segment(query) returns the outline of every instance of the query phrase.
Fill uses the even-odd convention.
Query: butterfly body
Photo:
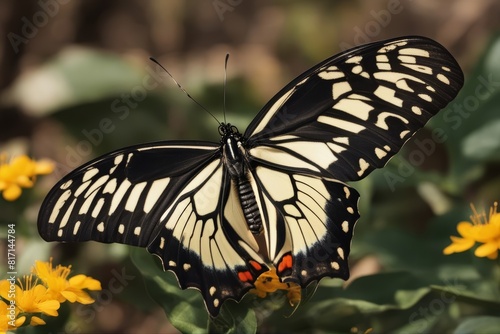
[[[236,128],[230,124],[221,123],[219,127],[219,132],[222,135],[221,142],[223,150],[223,163],[230,177],[237,189],[238,195],[245,219],[249,229],[253,234],[257,235],[262,232],[262,223],[257,203],[250,183],[248,177],[250,167],[246,158],[247,153],[242,143],[244,141],[241,135]]]
[[[357,206],[359,194],[345,182],[361,180],[374,169],[383,167],[413,134],[456,96],[463,83],[463,75],[457,62],[440,44],[427,38],[410,36],[363,45],[325,60],[299,76],[274,96],[257,115],[242,135],[230,124],[219,125],[220,142],[172,141],[144,144],[126,148],[104,155],[74,170],[55,185],[42,204],[38,221],[39,234],[47,241],[77,242],[91,240],[108,243],[116,242],[145,248],[160,258],[165,269],[175,274],[181,288],[199,289],[210,314],[215,317],[226,299],[239,300],[252,288],[258,276],[274,267],[281,281],[298,283],[302,288],[325,277],[349,278],[348,258],[354,227],[359,217]]]

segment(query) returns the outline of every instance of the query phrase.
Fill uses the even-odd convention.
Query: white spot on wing
[[[354,56],[350,58],[345,61],[345,63],[353,63],[357,64],[361,62],[363,57],[361,56]]]
[[[191,265],[188,263],[184,263],[183,268],[186,272],[187,271],[191,268]]]
[[[144,204],[144,208],[143,208],[145,213],[149,213],[152,208],[166,188],[170,181],[170,178],[162,178],[164,179],[159,179],[154,181],[150,188],[148,193]]]
[[[349,145],[349,138],[347,137],[336,137],[332,139],[334,140],[333,141],[337,142],[342,144]]]
[[[257,175],[263,184],[271,186],[267,187],[266,188],[273,200],[279,202],[293,198],[295,194],[290,178],[287,174],[283,173],[270,169],[258,166],[256,170]],[[280,186],[274,186],[272,185],[279,185]]]
[[[60,189],[64,190],[68,188],[73,182],[73,180],[68,180],[68,181],[61,185],[60,188]]]
[[[85,182],[89,180],[94,176],[99,173],[99,170],[96,168],[92,168],[88,170],[84,173],[82,180],[82,182]]]
[[[387,124],[386,119],[389,117],[394,117],[400,119],[403,123],[408,124],[408,120],[402,116],[394,113],[387,112],[383,112],[379,114],[377,118],[377,122],[374,124],[378,127],[385,130],[388,130],[389,128]]]
[[[77,221],[74,226],[73,231],[73,235],[77,235],[79,228],[81,224],[81,221]]]
[[[84,196],[86,198],[92,194],[98,189],[105,183],[106,183],[109,178],[109,175],[104,175],[91,184],[91,185],[87,191],[86,192]]]
[[[135,234],[133,235],[139,236],[141,232],[141,227],[135,227],[133,233]]]
[[[402,63],[402,65],[415,71],[418,72],[426,74],[432,75],[433,72],[431,67],[420,65],[412,64],[408,64]]]
[[[343,187],[343,188],[345,195],[345,196],[347,200],[350,196],[350,189],[346,186]]]
[[[300,155],[312,162],[324,168],[328,168],[330,164],[338,160],[325,143],[318,142],[300,141],[293,141],[295,142],[283,143],[278,144],[278,146],[288,148],[295,153]],[[294,165],[290,162],[289,166],[291,167]]]
[[[122,200],[126,192],[131,185],[131,182],[126,179],[120,184],[120,185],[117,190],[114,194],[111,203],[110,207],[109,212],[110,215],[114,213],[116,209]]]
[[[334,108],[342,111],[363,120],[368,120],[369,116],[369,112],[375,108],[363,101],[347,98],[345,98],[338,101],[333,107]]]
[[[377,147],[375,149],[375,153],[378,158],[380,159],[384,158],[387,154],[388,153],[383,150]]]
[[[423,49],[415,48],[403,48],[399,50],[399,54],[402,55],[408,55],[426,57],[430,57],[430,55],[428,51]]]
[[[125,228],[124,224],[120,224],[118,228],[118,232],[121,234],[123,234],[125,229]]]
[[[334,261],[334,262],[331,263],[331,267],[335,270],[339,270],[340,268],[340,267],[339,263]]]
[[[326,80],[332,80],[341,78],[345,77],[344,73],[338,69],[339,68],[335,66],[331,66],[327,68],[318,73],[318,76],[323,79]]]
[[[103,190],[103,194],[109,193],[111,194],[116,190],[117,184],[117,179],[115,178],[110,180],[109,180],[106,184]]]
[[[59,228],[62,228],[66,226],[67,222],[68,222],[75,205],[76,201],[76,198],[74,198],[71,204],[67,210],[66,211],[60,223]]]
[[[97,202],[94,207],[94,208],[91,213],[91,216],[96,219],[101,210],[105,202],[104,198],[99,198]]]
[[[213,296],[215,294],[216,290],[215,286],[211,286],[209,290],[210,295]]]
[[[130,193],[126,203],[125,206],[125,210],[129,211],[130,212],[134,212],[137,204],[139,200],[141,197],[143,191],[147,184],[147,182],[142,182],[135,185]]]
[[[359,159],[359,164],[360,170],[357,172],[358,176],[362,176],[365,172],[370,166],[368,162],[362,158]]]
[[[422,114],[422,110],[417,106],[412,106],[411,110],[413,110],[411,111],[417,115],[421,115]]]
[[[393,89],[381,85],[380,84],[374,92],[374,95],[389,103],[390,103],[399,107],[402,107],[403,103],[403,101],[395,96],[396,91]]]
[[[349,225],[348,221],[343,221],[341,226],[343,231],[343,232],[348,233],[349,231]]]
[[[168,265],[170,266],[168,267],[176,267],[176,263],[173,261],[169,261]]]
[[[319,116],[317,120],[318,122],[333,126],[338,128],[346,130],[353,133],[358,133],[365,129],[365,127],[361,125],[351,122],[336,118],[325,116],[321,115],[323,116]]]
[[[348,82],[344,81],[340,82],[335,82],[332,86],[332,95],[334,100],[338,99],[340,96],[348,92],[352,91],[352,89]]]
[[[297,218],[302,216],[298,209],[294,205],[290,204],[285,204],[283,208],[287,214],[293,217],[295,217]]]
[[[405,130],[400,133],[400,138],[403,139],[406,135],[410,133],[410,132],[409,130]]]
[[[163,237],[160,238],[160,243],[159,248],[162,249],[164,248],[165,242],[165,238]]]
[[[432,98],[427,94],[418,94],[419,97],[424,100],[428,102],[432,102]]]
[[[337,250],[337,252],[339,256],[343,261],[344,259],[344,250],[340,247],[338,247]]]
[[[97,230],[100,232],[104,232],[105,229],[104,222],[102,222],[97,225]]]

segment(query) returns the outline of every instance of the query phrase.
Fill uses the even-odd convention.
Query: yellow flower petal
[[[487,256],[488,259],[495,260],[498,258],[498,251],[496,251],[488,255]]]
[[[473,247],[475,243],[475,241],[470,239],[465,239],[453,236],[450,237],[451,241],[452,239],[452,244],[446,247],[443,251],[444,255],[449,255],[453,253],[456,253],[465,251]]]
[[[466,221],[461,221],[457,226],[457,230],[462,237],[466,237],[470,236],[471,229],[475,226],[471,223]]]
[[[20,197],[22,192],[21,187],[15,184],[13,184],[4,189],[2,194],[4,199],[8,201],[13,201]]]
[[[97,280],[82,274],[72,276],[69,280],[70,285],[79,289],[97,290],[101,290],[101,283]]]
[[[58,316],[58,312],[57,311],[60,307],[60,303],[56,300],[48,300],[38,304],[38,308],[42,311],[41,312],[50,316]]]
[[[52,173],[55,167],[55,164],[51,161],[47,159],[45,159],[36,162],[34,170],[34,173],[38,175],[43,175]]]
[[[498,252],[498,248],[497,243],[496,241],[492,242],[487,242],[480,246],[476,249],[474,254],[478,257],[486,257],[496,252]]]
[[[16,328],[21,327],[24,323],[26,319],[26,316],[22,316],[18,318],[15,321],[15,326]]]
[[[26,175],[21,175],[16,178],[16,183],[20,186],[24,188],[29,188],[33,187],[34,184],[32,180]]]
[[[10,282],[5,279],[0,281],[0,295],[3,299],[8,300],[9,300],[8,296],[10,288]]]
[[[36,316],[32,316],[30,321],[30,325],[35,326],[40,325],[44,325],[47,323],[44,320]]]

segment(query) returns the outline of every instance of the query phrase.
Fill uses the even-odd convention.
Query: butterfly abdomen
[[[224,162],[228,172],[237,189],[238,196],[248,228],[255,235],[261,234],[262,229],[262,222],[259,209],[256,200],[254,192],[249,181],[248,172],[243,156],[239,148],[241,146],[240,135],[235,128],[228,124],[223,124],[221,132],[224,134],[222,141],[224,148]]]
[[[252,189],[249,181],[247,177],[243,177],[237,180],[237,188],[240,201],[247,224],[252,234],[257,235],[262,231],[262,223],[260,214],[258,206],[255,197],[255,195]]]

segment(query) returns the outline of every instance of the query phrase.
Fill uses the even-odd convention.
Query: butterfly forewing
[[[364,45],[326,60],[300,76],[285,88],[268,103],[248,128],[245,135],[249,137],[247,144],[252,158],[263,163],[277,165],[281,168],[309,173],[320,176],[327,176],[343,181],[351,181],[363,178],[372,170],[383,166],[400,149],[403,144],[435,114],[449,103],[457,94],[463,83],[463,75],[457,63],[445,49],[434,41],[420,37],[411,37]]]

